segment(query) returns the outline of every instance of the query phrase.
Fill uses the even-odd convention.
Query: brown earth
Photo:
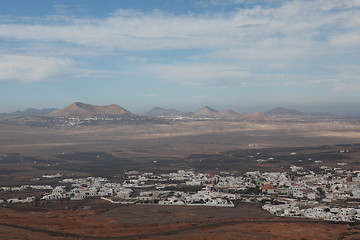
[[[360,230],[350,229],[347,224],[331,224],[326,222],[301,219],[277,218],[261,210],[257,204],[242,204],[234,208],[192,207],[170,206],[138,205],[114,206],[94,200],[93,202],[76,203],[79,208],[71,210],[60,209],[59,205],[55,206],[44,206],[14,209],[0,208],[0,238],[11,239],[144,239],[270,239],[355,239],[360,236]],[[83,204],[92,204],[95,208],[88,210],[84,210]]]
[[[292,164],[298,165],[298,158],[303,157],[299,153],[291,160],[288,156],[290,152],[297,151],[302,147],[301,153],[305,158],[310,154],[322,152],[328,152],[319,159],[328,166],[336,166],[338,161],[348,162],[348,168],[358,167],[360,160],[360,148],[356,146],[345,156],[334,154],[343,148],[336,144],[354,144],[360,141],[360,124],[328,122],[314,123],[277,122],[273,123],[257,123],[230,121],[190,121],[188,122],[175,122],[168,124],[138,124],[134,125],[120,124],[115,124],[96,126],[47,128],[18,126],[0,123],[0,182],[5,185],[37,184],[30,179],[51,173],[62,172],[65,177],[101,176],[120,181],[125,170],[156,171],[174,171],[191,168],[200,171],[226,171],[239,172],[259,170],[264,171],[282,171]],[[266,159],[275,155],[280,157],[271,163],[257,164],[256,158],[251,159],[246,157],[266,150],[270,149],[267,154],[258,156]],[[310,167],[319,167],[312,162],[304,161],[301,166]],[[227,151],[245,151],[241,154],[226,154]],[[100,153],[107,153],[106,157],[96,158]],[[336,146],[331,151],[323,145]],[[78,152],[90,154],[80,156]],[[41,184],[52,182],[41,180]],[[285,148],[290,147],[279,152],[278,148]]]
[[[63,172],[65,177],[94,176],[104,176],[121,182],[125,170],[131,170],[136,166],[148,171],[156,171],[163,169],[193,168],[210,171],[219,171],[226,167],[238,172],[256,168],[262,171],[287,169],[290,164],[299,164],[297,157],[312,155],[323,160],[323,164],[335,167],[338,161],[350,162],[347,167],[358,168],[360,159],[359,145],[352,146],[350,153],[338,154],[343,147],[332,145],[360,143],[360,124],[330,122],[314,123],[292,122],[256,123],[229,121],[195,121],[193,122],[176,122],[169,124],[107,125],[76,128],[69,127],[53,128],[30,128],[0,123],[0,185],[43,184],[58,184],[58,179],[42,179],[38,182],[34,182],[30,179],[49,173]],[[359,230],[347,230],[349,226],[342,224],[332,224],[301,219],[276,218],[260,209],[258,205],[243,205],[230,209],[131,205],[133,206],[118,206],[87,200],[83,202],[56,203],[35,207],[23,205],[7,206],[13,208],[0,208],[0,239],[109,239],[113,237],[129,239],[147,238],[152,239],[347,239],[360,239]],[[248,154],[255,155],[260,150],[268,156],[276,155],[278,163],[257,164],[255,160],[247,158]],[[289,156],[291,149],[279,149],[292,146],[299,154],[291,160]],[[91,206],[91,210],[85,210],[86,206]],[[86,154],[73,154],[84,151]],[[320,147],[324,145],[330,145],[333,147]],[[306,160],[304,166],[310,165]],[[266,154],[266,147],[270,149]]]
[[[113,151],[122,150],[123,153],[158,156],[184,156],[195,153],[210,153],[238,149],[273,147],[294,147],[327,145],[345,143],[358,143],[360,138],[360,124],[346,123],[256,123],[229,121],[193,121],[191,122],[176,122],[169,124],[149,124],[127,125],[123,124],[99,126],[92,126],[77,128],[73,127],[51,128],[29,128],[0,123],[0,154],[9,153],[18,153],[28,155],[53,156],[54,153],[68,152],[95,151]]]

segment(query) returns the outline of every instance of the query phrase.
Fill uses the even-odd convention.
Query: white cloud
[[[139,50],[147,51],[154,50],[204,48],[213,49],[230,48],[241,49],[246,48],[249,43],[255,45],[266,39],[290,40],[295,38],[306,41],[312,40],[318,35],[326,38],[335,34],[342,36],[341,32],[351,29],[343,29],[358,21],[358,10],[346,9],[358,6],[358,1],[345,1],[341,4],[336,1],[290,1],[276,8],[258,7],[250,9],[240,9],[229,16],[225,14],[203,15],[171,15],[157,11],[147,14],[139,12],[120,9],[106,19],[83,19],[75,18],[71,20],[67,19],[63,25],[57,22],[46,24],[0,24],[0,37],[20,41],[62,42],[69,44],[78,44],[86,47],[126,51]],[[340,8],[343,11],[332,11]],[[326,27],[326,31],[321,30]]]
[[[217,64],[207,64],[203,63],[199,64],[190,64],[192,63],[185,64],[180,63],[176,64],[169,64],[165,65],[161,64],[152,64],[147,66],[142,69],[144,75],[150,75],[157,78],[169,80],[182,84],[187,85],[219,84],[217,83],[225,84],[229,82],[235,82],[238,84],[246,84],[246,82],[251,76],[251,74],[247,72],[233,66]]]
[[[84,58],[79,61],[86,62],[87,58],[101,58],[103,54],[122,55],[124,59],[141,64],[142,67],[135,66],[129,70],[136,69],[148,76],[175,81],[185,84],[195,84],[218,83],[224,81],[250,81],[254,84],[265,82],[295,82],[300,83],[303,79],[303,75],[292,71],[302,69],[311,71],[316,68],[323,71],[334,67],[335,59],[346,65],[346,53],[358,54],[360,38],[359,0],[274,1],[270,0],[263,4],[251,5],[250,0],[227,0],[226,4],[250,4],[248,8],[236,9],[230,13],[214,14],[192,14],[174,15],[158,11],[150,13],[119,9],[104,19],[77,18],[66,16],[51,16],[45,20],[38,19],[22,21],[22,25],[7,21],[0,24],[0,37],[6,44],[0,47],[0,53],[9,54],[0,59],[0,80],[11,79],[18,79],[29,82],[54,77],[63,72],[74,71],[71,67],[73,63],[69,58]],[[155,60],[157,64],[152,63],[151,53],[144,58],[139,52],[178,50],[189,50],[198,48],[205,50],[188,57],[192,63],[186,63],[186,59],[177,59],[168,52],[158,55]],[[348,83],[352,79],[341,73],[343,69],[337,69],[335,73],[340,82]],[[211,0],[205,2],[219,5],[220,1]],[[355,76],[356,71],[352,68],[348,74]],[[25,55],[41,55],[44,57],[25,57]],[[292,76],[291,80],[287,79],[288,74]],[[99,75],[108,75],[99,71]],[[128,74],[138,74],[133,71]]]
[[[0,81],[19,81],[28,83],[46,80],[52,80],[58,77],[71,72],[73,61],[68,59],[60,59],[44,57],[30,56],[8,55],[0,55]]]
[[[335,36],[332,38],[331,39],[331,44],[337,47],[351,48],[360,47],[360,32],[356,32],[354,33],[344,34]]]

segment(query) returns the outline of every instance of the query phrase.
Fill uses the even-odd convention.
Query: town
[[[127,171],[125,179],[122,183],[113,183],[102,177],[70,178],[62,178],[57,186],[43,185],[23,185],[19,187],[0,187],[0,191],[9,192],[36,190],[49,191],[38,197],[34,196],[23,198],[0,199],[0,204],[19,204],[40,203],[55,200],[84,200],[91,197],[97,197],[115,204],[149,204],[224,207],[235,207],[237,201],[250,202],[260,202],[263,209],[277,216],[286,217],[299,217],[339,222],[349,222],[360,221],[360,171],[350,170],[320,166],[318,174],[312,171],[304,171],[301,167],[291,166],[289,172],[247,172],[241,177],[228,172],[219,172],[219,174],[210,174],[195,172],[191,170],[179,170],[175,172],[156,174],[150,172],[140,173],[136,171]],[[59,178],[64,176],[59,173],[51,175],[43,175],[42,178]],[[344,165],[338,162],[339,166]]]

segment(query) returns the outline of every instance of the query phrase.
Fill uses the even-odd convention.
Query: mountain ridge
[[[132,113],[118,105],[114,104],[102,106],[94,105],[79,102],[75,102],[70,105],[62,109],[55,110],[47,115],[50,117],[89,117],[112,116],[118,116],[126,114],[127,115],[131,115]]]
[[[155,107],[144,113],[144,115],[153,116],[170,116],[179,115],[179,116],[187,114],[184,112],[180,111],[176,109],[168,109],[159,107]]]
[[[272,121],[273,119],[273,118],[264,114],[260,112],[254,112],[252,113],[243,113],[238,115],[236,119],[242,120],[245,121],[264,122],[262,121]]]
[[[53,108],[39,109],[40,110],[33,108],[29,108],[23,111],[17,111],[10,113],[0,113],[0,118],[9,117],[19,117],[36,116],[44,116],[57,109]]]
[[[315,112],[311,113],[298,111],[296,110],[279,107],[266,111],[266,112],[249,115],[249,113],[242,113],[240,114],[231,110],[218,111],[208,106],[204,106],[196,111],[195,113],[191,112],[185,112],[174,109],[170,109],[158,107],[155,107],[141,115],[159,117],[172,117],[177,116],[206,118],[227,119],[262,119],[266,121],[271,120],[267,117],[275,118],[280,117],[303,117],[338,118],[342,116],[325,112]],[[113,116],[117,116],[125,114],[129,115],[134,114],[116,104],[101,106],[93,105],[80,102],[75,102],[62,109],[48,108],[39,110],[32,108],[22,111],[17,111],[10,113],[0,113],[0,118],[13,117],[43,116],[48,117],[90,117]]]
[[[263,114],[270,116],[304,116],[323,117],[335,117],[339,115],[323,112],[317,112],[311,113],[307,112],[303,112],[291,109],[284,108],[280,107],[267,111]]]

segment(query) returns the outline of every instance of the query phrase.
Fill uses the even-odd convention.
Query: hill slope
[[[239,114],[237,118],[237,119],[245,121],[256,122],[267,121],[271,121],[274,119],[270,117],[265,115],[265,114],[259,112],[255,112],[253,113],[247,113]]]
[[[144,115],[153,116],[169,116],[180,115],[184,115],[185,113],[181,111],[174,109],[168,109],[157,107],[155,107],[145,113]]]
[[[238,116],[239,114],[231,110],[224,110],[226,111],[221,111],[216,113],[217,116],[223,118],[234,118]]]
[[[218,111],[207,106],[205,106],[203,107],[194,113],[193,116],[206,117],[216,117],[218,112]]]
[[[335,114],[324,112],[316,112],[314,113],[302,112],[295,110],[288,109],[279,107],[265,112],[266,115],[271,116],[282,116],[297,117],[301,116],[310,117],[328,117],[332,118],[339,117]]]
[[[53,117],[91,117],[112,116],[117,116],[127,114],[133,114],[131,113],[125,109],[115,104],[110,105],[106,106],[99,106],[93,105],[77,102],[76,102],[61,110],[56,110],[50,113],[48,116]]]

